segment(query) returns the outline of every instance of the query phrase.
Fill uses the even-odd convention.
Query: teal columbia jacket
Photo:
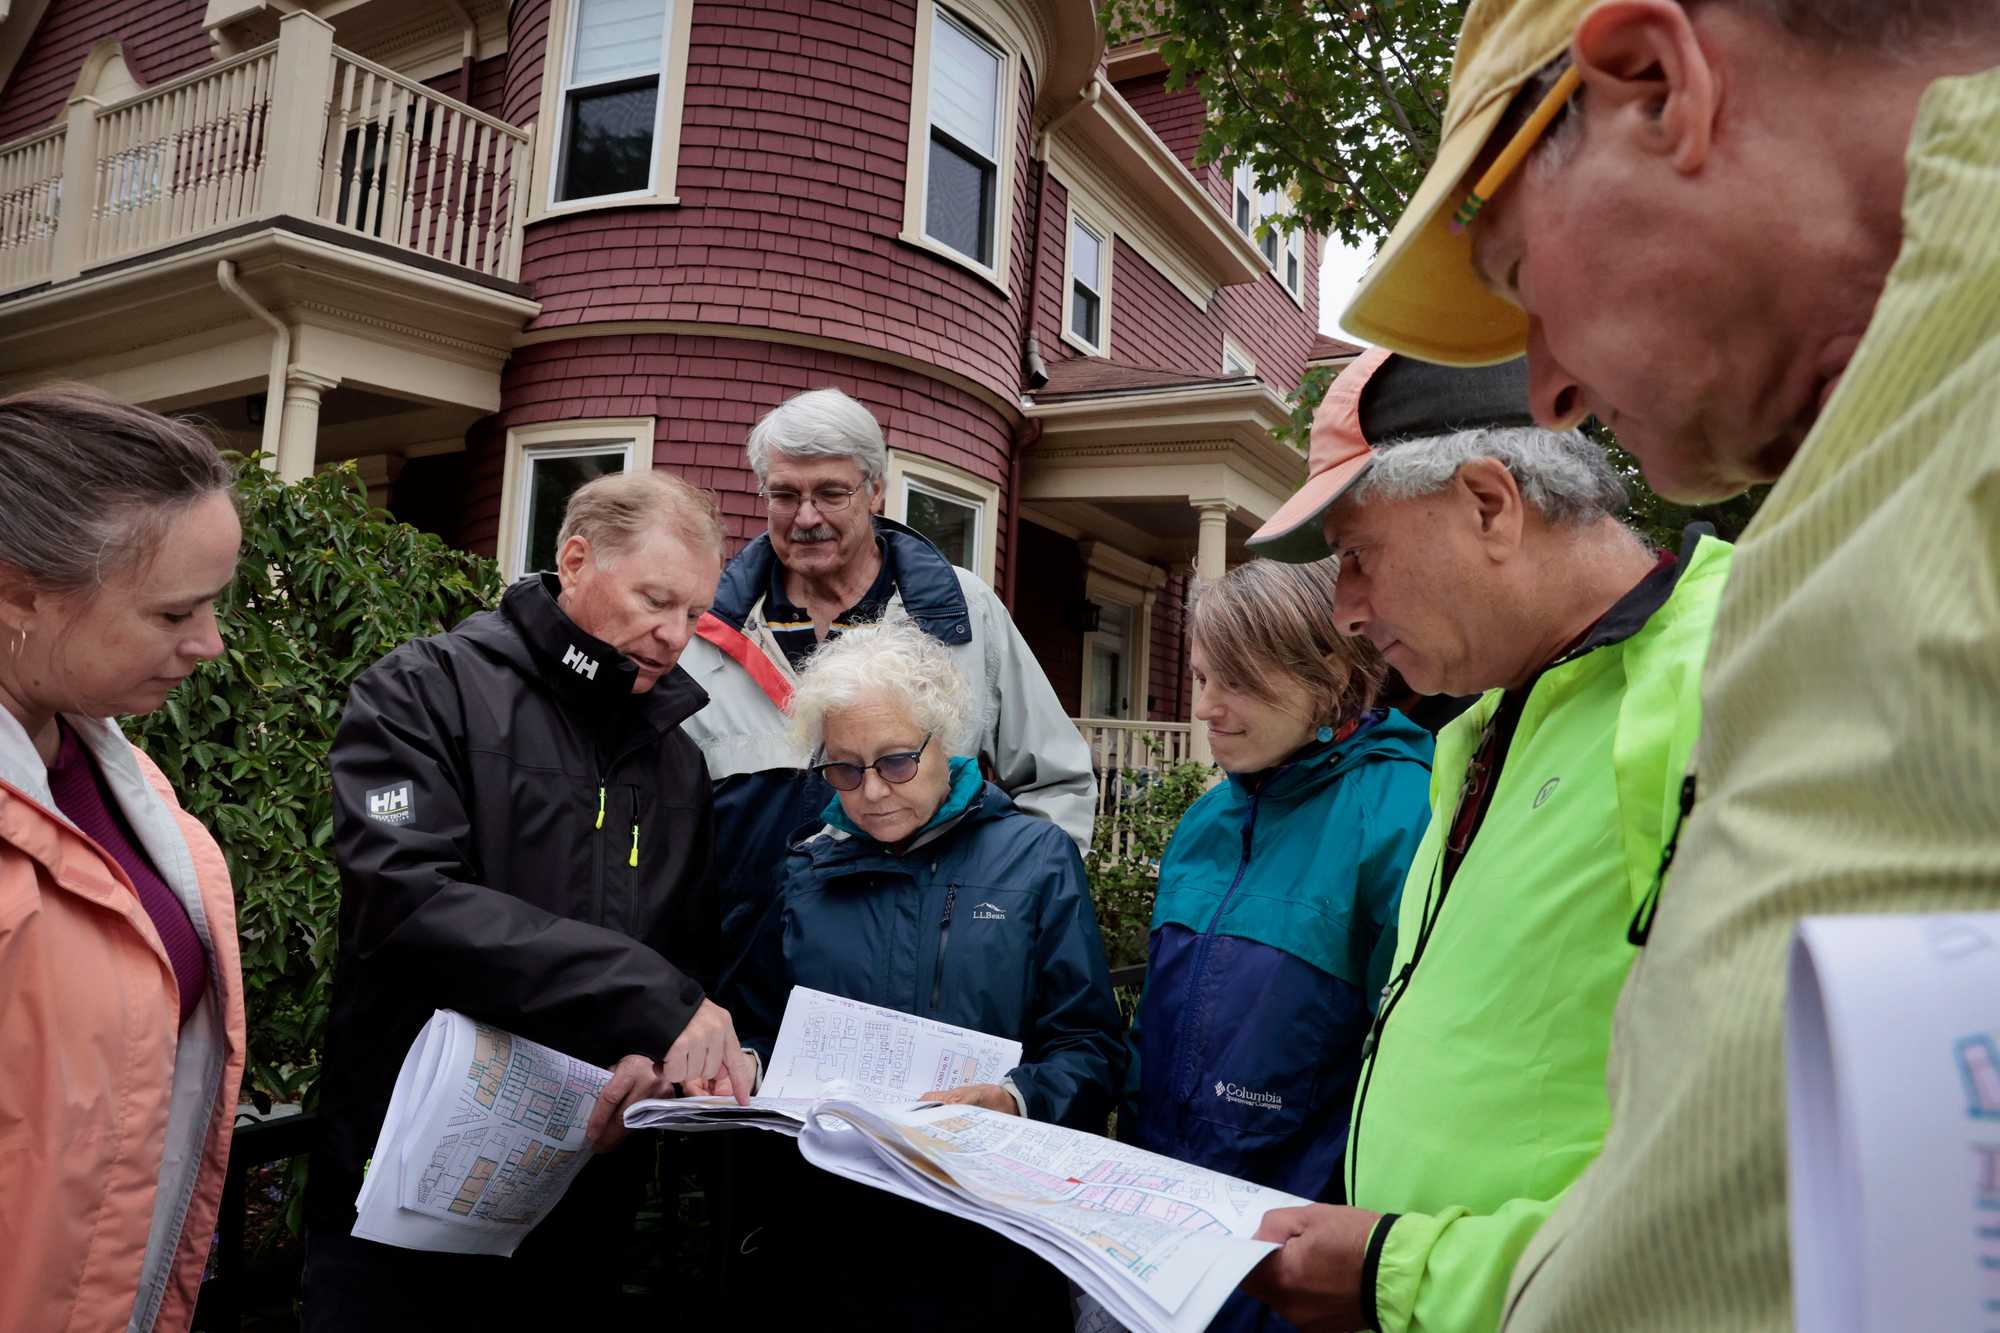
[[[1151,936],[1147,982],[1133,1031],[1119,1135],[1139,1146],[1313,1199],[1334,1198],[1361,1049],[1394,950],[1401,882],[1428,823],[1432,737],[1398,712],[1379,712],[1348,738],[1312,746],[1285,764],[1261,774],[1233,775],[1200,798],[1184,816],[1163,856]]]

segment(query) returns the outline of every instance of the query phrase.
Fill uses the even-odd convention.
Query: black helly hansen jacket
[[[703,756],[679,727],[707,698],[678,667],[642,696],[630,693],[636,668],[611,646],[582,632],[556,604],[556,578],[541,574],[514,583],[496,611],[477,613],[449,632],[401,645],[357,679],[331,751],[334,837],[342,888],[339,947],[321,1086],[327,1136],[311,1170],[310,1216],[344,1230],[408,1045],[436,1008],[452,1009],[605,1066],[632,1052],[662,1056],[696,1011],[717,966],[719,924],[712,880],[712,808]]]

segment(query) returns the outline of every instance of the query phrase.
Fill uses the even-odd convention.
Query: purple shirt
[[[204,947],[184,907],[153,866],[112,797],[88,749],[68,726],[59,723],[60,737],[58,756],[48,775],[53,798],[59,811],[110,855],[125,872],[158,933],[174,973],[179,991],[180,1024],[184,1025],[198,1003],[207,984],[208,964]]]

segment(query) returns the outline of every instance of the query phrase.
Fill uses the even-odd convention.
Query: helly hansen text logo
[[[409,823],[413,817],[412,783],[406,781],[401,783],[370,790],[366,794],[367,810],[370,817],[379,821],[398,825]]]
[[[1254,1109],[1283,1109],[1283,1098],[1278,1094],[1250,1089],[1233,1083],[1227,1083],[1218,1080],[1214,1085],[1214,1092],[1217,1097],[1238,1105]]]
[[[596,660],[588,656],[575,646],[567,646],[563,659],[563,665],[572,669],[578,674],[593,681],[597,672],[599,664]]]
[[[973,913],[973,920],[982,920],[1003,921],[1007,919],[1005,909],[989,901],[982,901],[975,906]]]

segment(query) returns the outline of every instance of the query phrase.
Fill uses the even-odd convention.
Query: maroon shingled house
[[[163,409],[200,411],[291,478],[330,461],[356,459],[379,504],[519,572],[546,560],[566,492],[606,468],[665,467],[718,492],[736,539],[763,524],[741,445],[755,417],[794,391],[835,384],[875,410],[893,447],[888,507],[1002,591],[1060,694],[1107,755],[1150,734],[1181,754],[1191,745],[1181,608],[1188,571],[1216,574],[1304,473],[1298,454],[1272,437],[1306,364],[1355,350],[1316,336],[1320,239],[1259,228],[1279,201],[1232,172],[1192,164],[1204,109],[1194,92],[1168,92],[1158,52],[1143,44],[1107,50],[1088,0],[12,0],[0,29],[0,366],[15,384],[62,374]]]

